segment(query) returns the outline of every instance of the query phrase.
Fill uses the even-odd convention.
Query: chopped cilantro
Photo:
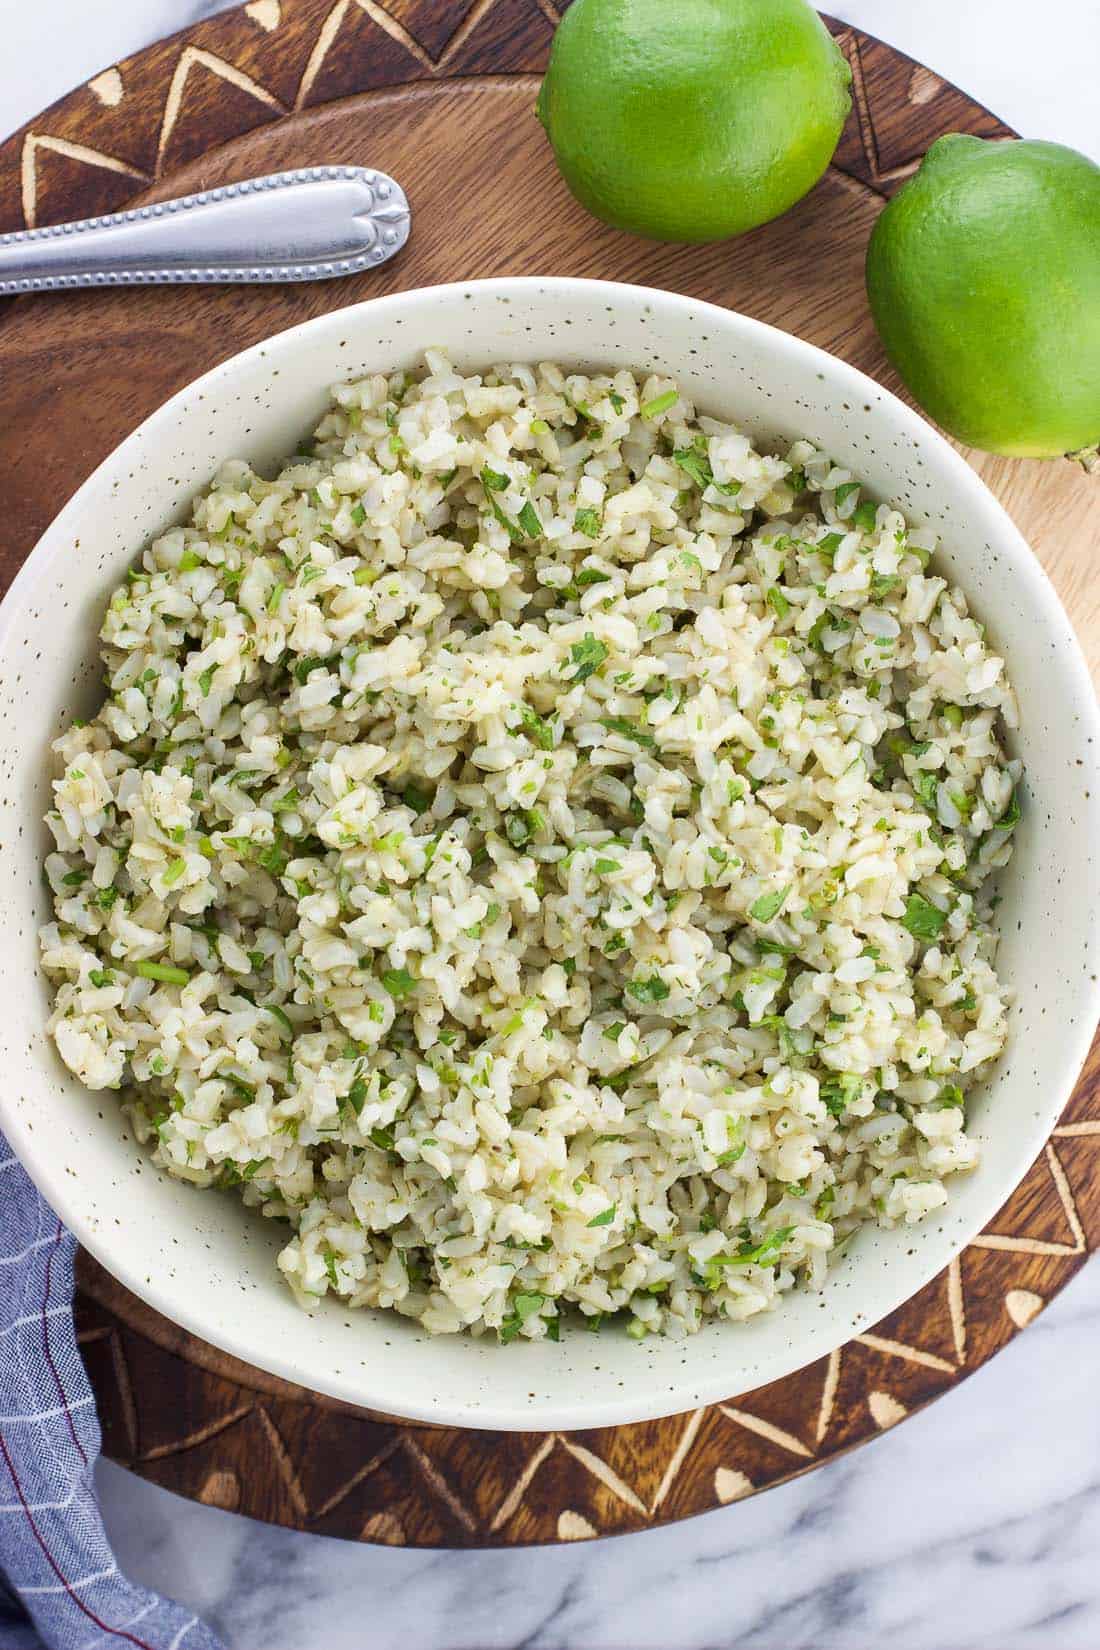
[[[400,1002],[416,985],[415,977],[405,968],[387,970],[381,975],[382,984],[390,995]]]
[[[300,685],[304,685],[314,670],[327,668],[327,661],[317,656],[310,656],[300,659],[293,667],[293,673]]]
[[[796,947],[783,944],[764,935],[754,936],[754,942],[757,950],[762,957],[769,954],[783,957],[796,956]]]
[[[927,770],[919,770],[911,776],[912,787],[915,793],[926,808],[932,810],[936,809],[938,781],[935,774]]]
[[[909,932],[919,939],[933,940],[940,934],[947,919],[947,914],[918,893],[913,893],[908,897],[902,922]]]
[[[806,639],[809,645],[816,650],[821,650],[822,640],[825,630],[829,628],[833,621],[831,613],[827,610],[820,614],[808,632]]]
[[[276,844],[270,844],[258,850],[255,856],[257,863],[273,877],[280,877],[285,870],[288,859],[288,855]]]
[[[289,1037],[293,1037],[294,1029],[291,1021],[283,1009],[277,1005],[265,1005],[266,1011],[274,1017],[283,1028]]]
[[[743,1245],[733,1257],[723,1257],[723,1264],[742,1265],[771,1263],[792,1235],[794,1227],[788,1226],[773,1230],[757,1245]]]
[[[512,846],[518,849],[523,848],[530,839],[532,833],[528,817],[525,812],[512,812],[507,815],[505,823],[505,833]]]
[[[585,682],[607,659],[610,650],[589,631],[581,641],[571,644],[570,655],[572,663],[577,667],[571,679],[575,683]]]
[[[727,1134],[730,1144],[726,1150],[716,1156],[716,1161],[719,1166],[725,1167],[739,1160],[744,1154],[746,1150],[746,1142],[742,1139],[743,1125],[741,1121],[727,1117]]]
[[[538,537],[543,530],[541,521],[531,501],[527,499],[517,517],[519,527],[528,538]]]
[[[429,809],[432,799],[430,795],[420,789],[410,782],[406,787],[402,795],[402,800],[418,817]]]
[[[498,1332],[500,1343],[506,1344],[515,1339],[528,1318],[538,1313],[545,1302],[546,1298],[542,1293],[533,1291],[517,1293],[513,1298],[512,1303],[513,1310],[501,1323]]]
[[[749,908],[749,913],[752,918],[762,923],[770,922],[778,914],[791,890],[791,884],[782,889],[759,897]]]
[[[622,717],[601,718],[601,725],[610,731],[618,733],[645,748],[654,749],[657,743],[652,736],[638,728],[630,719]]]
[[[661,394],[646,402],[641,404],[640,411],[643,417],[654,418],[671,408],[679,399],[678,390],[672,389]]]
[[[552,723],[539,716],[532,708],[524,704],[519,707],[521,728],[538,748],[547,751],[553,750],[555,743],[555,731]]]
[[[710,1258],[704,1265],[703,1271],[691,1274],[699,1286],[712,1291],[720,1287],[722,1280],[722,1269],[726,1267],[749,1265],[775,1265],[780,1251],[794,1231],[793,1225],[774,1230],[755,1246],[747,1240],[734,1255],[718,1254]]]
[[[827,1185],[814,1204],[814,1214],[817,1219],[826,1219],[836,1199],[836,1190],[834,1185]]]
[[[672,453],[672,461],[685,472],[701,491],[713,483],[713,474],[704,448],[694,447]]]
[[[141,977],[156,981],[184,986],[188,983],[190,977],[186,970],[171,965],[142,960],[134,964],[134,973]]]
[[[862,1087],[862,1079],[858,1074],[842,1073],[835,1073],[821,1081],[820,1088],[821,1098],[830,1114],[836,1117],[842,1116],[848,1105],[859,1097]]]
[[[1015,789],[1010,798],[1008,806],[1002,816],[996,823],[996,830],[1011,831],[1018,822],[1021,816],[1021,809],[1018,795]]]
[[[670,988],[659,975],[655,974],[645,980],[634,980],[628,983],[626,989],[629,994],[641,1003],[651,1003],[666,1000],[670,995]]]
[[[237,1074],[230,1071],[219,1071],[218,1076],[228,1083],[244,1100],[251,1100],[255,1098],[256,1088]]]
[[[512,543],[518,544],[523,541],[524,535],[517,522],[510,517],[500,506],[490,492],[487,496],[493,515],[505,529]]]

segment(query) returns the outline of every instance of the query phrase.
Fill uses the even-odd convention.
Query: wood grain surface
[[[413,239],[384,270],[336,283],[266,289],[143,289],[0,301],[0,462],[6,505],[0,517],[0,575],[5,586],[61,502],[146,414],[194,376],[257,339],[323,311],[392,290],[463,277],[546,272],[608,277],[679,290],[743,310],[827,347],[896,389],[872,330],[861,283],[865,239],[883,200],[944,130],[1008,135],[994,117],[923,67],[853,29],[830,25],[854,67],[854,108],[829,174],[789,215],[734,242],[705,248],[666,247],[621,235],[590,220],[564,191],[532,109],[557,13],[546,0],[254,0],[100,73],[0,147],[0,231],[101,212],[284,167],[337,162],[375,165],[399,177],[414,207]],[[180,1494],[291,1526],[390,1544],[473,1546],[579,1539],[647,1527],[727,1503],[819,1465],[902,1419],[981,1365],[1037,1314],[1100,1242],[1100,1053],[1096,1047],[1068,1110],[1034,1167],[989,1227],[945,1273],[873,1331],[786,1380],[670,1420],[578,1434],[495,1434],[411,1425],[319,1399],[235,1362],[158,1317],[83,1257],[77,1324],[112,1457]],[[1095,671],[1100,661],[1098,586],[1089,575],[1100,551],[1096,486],[1070,463],[1030,464],[971,457],[1035,546],[1073,617]]]

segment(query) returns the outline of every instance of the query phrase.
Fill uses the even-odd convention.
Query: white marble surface
[[[864,1450],[790,1485],[691,1523],[619,1541],[511,1553],[427,1554],[367,1548],[272,1529],[178,1500],[106,1464],[100,1479],[105,1512],[122,1562],[131,1573],[203,1611],[235,1650],[698,1650],[879,1650],[1094,1650],[1100,1639],[1100,1419],[1094,1371],[1100,1344],[1100,1268],[1092,1264],[1023,1337],[955,1393]],[[1100,158],[1100,5],[1090,0],[833,0],[832,11],[891,41],[965,87],[1026,134],[1070,142]],[[41,0],[4,9],[5,61],[0,80],[0,136],[117,57],[220,7],[216,0]]]

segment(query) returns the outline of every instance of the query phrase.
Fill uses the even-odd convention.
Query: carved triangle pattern
[[[80,165],[134,179],[136,183],[145,184],[151,181],[145,173],[112,155],[83,144],[75,143],[64,137],[28,132],[24,137],[22,146],[21,191],[23,217],[26,228],[34,228],[38,222],[39,158],[44,153],[52,153]]]
[[[217,76],[226,83],[279,113],[286,112],[277,98],[242,70],[213,53],[193,45],[186,45],[181,52],[169,86],[157,144],[157,172],[159,176],[169,142],[179,120],[190,76],[195,69],[202,68]]]
[[[214,25],[198,25],[180,48],[165,88],[151,177],[159,176],[174,132],[184,112],[195,72],[203,69],[277,117],[287,113],[287,103],[264,83],[265,54],[277,52],[280,38],[303,16],[314,23],[290,109],[306,107],[331,57],[348,52],[347,22],[357,14],[402,51],[411,72],[427,79],[479,72],[469,61],[469,49],[483,31],[507,29],[536,38],[535,57],[511,66],[525,72],[540,72],[551,32],[564,8],[549,0],[474,0],[470,6],[449,6],[457,21],[440,44],[439,13],[434,11],[431,49],[417,35],[417,18],[429,1],[387,0],[253,0],[241,8],[240,50],[232,56],[203,43],[205,36],[215,37]],[[835,165],[881,193],[887,193],[915,167],[916,160],[897,166],[882,165],[859,32],[836,24],[833,29],[852,66],[853,113]],[[27,228],[39,222],[39,156],[52,150],[83,166],[117,171],[133,179],[136,191],[150,181],[150,175],[93,142],[79,142],[36,126],[22,133],[22,216]],[[107,68],[88,84],[104,115],[123,108],[140,83],[126,65]],[[913,106],[931,105],[954,90],[915,63],[906,94]],[[370,48],[370,32],[356,41],[366,77]]]

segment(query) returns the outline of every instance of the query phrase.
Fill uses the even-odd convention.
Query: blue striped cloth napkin
[[[218,1640],[194,1614],[127,1580],[119,1570],[104,1530],[92,1477],[102,1441],[93,1396],[76,1344],[72,1311],[75,1241],[47,1205],[0,1134],[0,1650],[222,1650]]]

